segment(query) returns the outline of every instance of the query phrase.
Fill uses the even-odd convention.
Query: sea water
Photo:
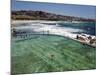
[[[80,32],[75,32],[81,34],[82,33],[89,34],[90,35],[94,35],[95,37],[96,33],[96,23],[94,22],[83,22],[79,23],[60,23],[58,24],[62,27],[66,27],[70,28],[84,30]],[[73,32],[74,34],[74,31],[72,31]]]
[[[94,36],[96,36],[96,23],[94,22],[87,22],[73,23],[64,23],[60,22],[62,23],[52,23],[54,24],[49,23],[45,24],[47,23],[43,24],[44,23],[38,23],[36,24],[32,23],[24,24],[26,25],[21,24],[15,27],[18,31],[21,31],[26,33],[26,34],[30,34],[28,35],[28,37],[30,37],[33,35],[29,35],[31,34],[52,34],[64,36],[66,36],[64,37],[69,36],[70,38],[74,37],[75,38],[77,34],[84,34],[82,33]]]

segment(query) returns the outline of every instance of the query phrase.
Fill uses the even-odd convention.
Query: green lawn
[[[47,72],[64,71],[81,70],[94,69],[96,68],[96,49],[92,47],[80,43],[75,41],[68,38],[66,38],[58,36],[42,35],[33,35],[36,36],[35,38],[26,40],[18,41],[16,41],[12,40],[11,53],[11,68],[12,74],[17,74],[32,73],[43,72]]]

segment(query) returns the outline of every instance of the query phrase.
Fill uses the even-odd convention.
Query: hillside
[[[51,13],[49,13],[41,11],[33,11],[25,10],[21,10],[19,11],[12,11],[11,14],[11,19],[16,20],[47,20],[60,21],[71,21],[69,22],[74,21],[82,21],[91,22],[95,22],[95,19],[87,19],[79,17],[69,16],[60,15]]]

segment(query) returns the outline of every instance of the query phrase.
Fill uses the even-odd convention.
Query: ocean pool
[[[49,72],[66,71],[83,70],[94,69],[96,68],[96,48],[94,48],[85,44],[83,44],[81,43],[68,38],[63,37],[54,35],[35,35],[34,34],[35,38],[28,39],[17,41],[16,41],[12,39],[11,48],[11,68],[12,74],[23,74],[43,72]]]

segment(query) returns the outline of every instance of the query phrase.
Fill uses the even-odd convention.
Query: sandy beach
[[[29,23],[52,23],[50,24],[55,23],[84,23],[86,22],[76,21],[71,21],[73,22],[67,21],[53,21],[41,20],[13,20],[12,19],[11,24],[16,24]]]

